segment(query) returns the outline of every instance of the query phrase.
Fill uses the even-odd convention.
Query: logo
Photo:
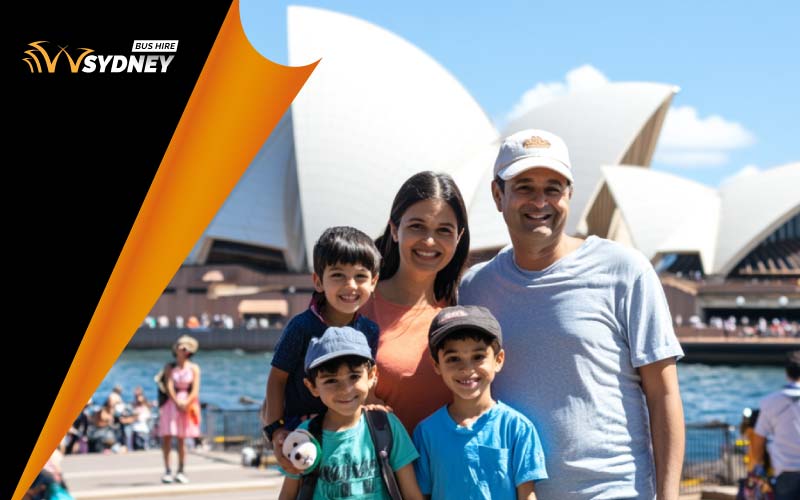
[[[528,148],[549,148],[551,144],[546,140],[538,136],[532,136],[531,138],[527,139],[523,142],[523,147],[527,149]]]
[[[131,54],[123,55],[119,54],[105,55],[95,53],[95,49],[83,48],[68,50],[68,45],[62,46],[46,41],[36,41],[28,44],[32,49],[25,50],[26,57],[22,59],[27,65],[31,73],[55,73],[56,71],[78,73],[165,73],[174,59],[178,44],[178,40],[134,40],[132,45]],[[52,48],[53,44],[59,49]]]
[[[29,57],[22,58],[29,66],[31,73],[42,73],[44,70],[48,73],[54,73],[57,63],[63,54],[68,61],[69,67],[72,73],[77,73],[82,61],[86,56],[95,50],[87,48],[79,48],[78,51],[82,51],[75,60],[69,53],[66,46],[60,48],[52,59],[50,55],[42,45],[50,42],[44,41],[39,41],[28,44],[35,49],[24,51]],[[42,66],[42,61],[44,64],[44,69]]]
[[[442,315],[439,319],[439,323],[444,323],[457,318],[469,316],[467,312],[460,310],[453,310],[455,311],[450,311]]]

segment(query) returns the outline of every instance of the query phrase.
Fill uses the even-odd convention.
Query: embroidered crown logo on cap
[[[551,144],[546,140],[538,136],[533,136],[523,142],[523,147],[528,148],[549,148]]]
[[[494,175],[504,180],[509,180],[524,171],[534,168],[546,168],[561,174],[570,182],[574,182],[567,146],[561,138],[554,134],[543,130],[529,129],[520,131],[507,137],[501,145],[494,167]]]

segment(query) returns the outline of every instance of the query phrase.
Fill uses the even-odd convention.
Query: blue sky
[[[800,160],[800,2],[687,1],[657,2],[627,1],[593,2],[546,2],[522,1],[470,2],[408,0],[401,2],[357,1],[309,1],[301,3],[257,0],[241,0],[242,23],[253,45],[264,55],[277,62],[287,64],[286,6],[291,5],[315,6],[358,17],[393,32],[425,51],[458,79],[500,128],[512,112],[577,89],[609,81],[648,81],[672,84],[682,88],[674,99],[662,133],[652,167],[714,186],[733,176]]]

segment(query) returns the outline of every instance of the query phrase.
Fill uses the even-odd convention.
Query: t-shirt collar
[[[314,315],[324,324],[327,326],[329,326],[323,317],[320,310],[321,304],[321,299],[319,295],[313,294],[309,304],[309,308]],[[361,314],[357,311],[349,325],[354,325],[359,318]]]

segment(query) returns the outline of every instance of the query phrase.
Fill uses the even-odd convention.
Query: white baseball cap
[[[561,138],[554,134],[543,130],[527,129],[515,133],[507,137],[501,145],[494,167],[494,176],[504,180],[509,180],[524,171],[534,168],[546,168],[554,171],[564,176],[570,183],[574,182],[567,146]]]

